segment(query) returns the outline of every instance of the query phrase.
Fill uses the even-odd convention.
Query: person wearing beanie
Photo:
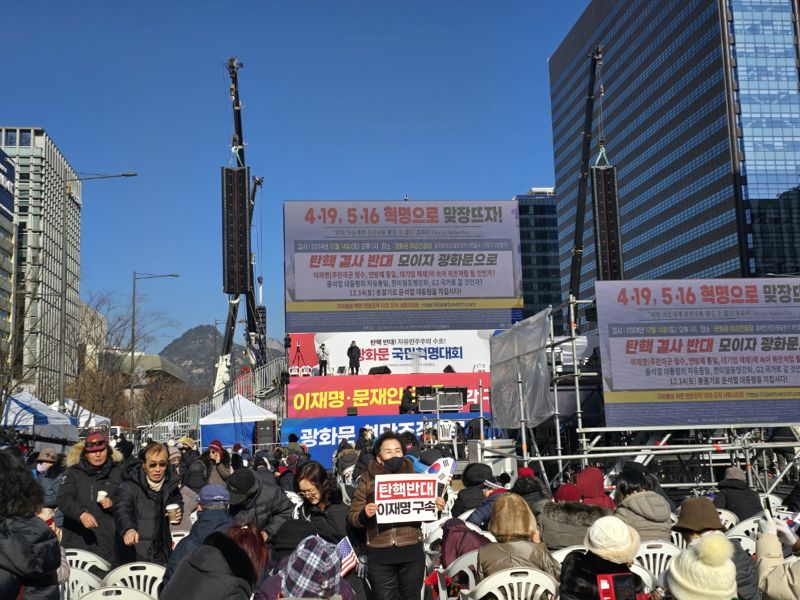
[[[642,541],[670,541],[671,529],[671,511],[668,503],[658,494],[652,490],[651,481],[644,473],[631,470],[624,470],[616,477],[616,490],[615,494],[617,506],[614,514],[639,532]]]
[[[574,483],[564,483],[556,490],[553,502],[546,502],[542,505],[537,518],[541,531],[542,540],[550,551],[554,551],[567,547],[583,544],[583,540],[590,526],[598,519],[611,514],[609,509],[599,506],[587,505],[580,502],[581,492]]]
[[[718,531],[724,533],[724,527],[721,522],[717,510],[710,499],[702,497],[688,498],[681,504],[679,519],[672,529],[680,532],[688,545],[692,543],[707,533]],[[736,570],[737,593],[740,600],[758,600],[761,596],[759,592],[756,569],[751,554],[743,548],[738,540],[731,540],[734,549],[733,560]]]
[[[228,479],[226,483],[227,490],[230,494],[231,514],[236,522],[243,523],[253,522],[262,529],[268,537],[272,537],[284,522],[292,516],[294,505],[278,487],[264,485],[251,469],[243,468],[234,472]]]
[[[232,472],[230,455],[222,446],[220,440],[214,439],[208,445],[206,451],[201,454],[198,460],[203,464],[205,472],[205,483],[211,483],[225,484]]]
[[[168,582],[182,560],[192,554],[196,549],[200,547],[208,536],[215,532],[225,532],[235,523],[229,513],[230,495],[225,486],[218,484],[207,484],[201,488],[200,493],[197,498],[197,519],[191,527],[187,536],[180,540],[169,559],[163,578],[162,589]]]
[[[675,600],[729,600],[737,597],[736,570],[732,560],[734,549],[730,541],[720,532],[712,532],[700,537],[670,562],[666,577],[667,587]]]
[[[575,551],[566,556],[562,563],[559,594],[559,600],[584,600],[592,598],[599,598],[597,576],[604,574],[631,574],[630,568],[639,549],[640,543],[639,533],[614,515],[599,518],[591,526],[584,537],[583,544],[588,550],[585,554],[581,551]],[[644,588],[643,583],[639,577],[635,575],[636,592],[641,593]]]
[[[536,520],[526,501],[514,492],[501,495],[494,504],[488,530],[498,541],[479,547],[476,582],[502,570],[512,568],[530,568],[537,569],[549,574],[558,580],[560,573],[560,565],[550,554],[540,538]]]
[[[739,468],[734,466],[726,469],[724,479],[718,483],[719,490],[714,498],[714,505],[718,508],[728,510],[736,514],[740,521],[753,517],[764,510],[758,493],[748,487],[745,472]]]
[[[610,497],[605,494],[604,485],[604,476],[602,471],[596,467],[588,467],[577,473],[575,482],[581,493],[581,499],[584,504],[600,506],[607,508],[613,511],[616,507],[615,503]]]
[[[467,511],[477,508],[486,498],[490,491],[483,486],[484,481],[493,479],[493,474],[490,466],[482,463],[470,463],[465,468],[462,475],[462,482],[464,487],[459,493],[453,505],[451,512],[452,516],[458,516]]]

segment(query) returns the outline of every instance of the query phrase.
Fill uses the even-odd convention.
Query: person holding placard
[[[395,432],[387,430],[378,439],[373,448],[373,459],[362,474],[350,506],[348,520],[353,527],[366,529],[366,536],[368,572],[367,576],[376,600],[419,600],[425,572],[425,558],[419,521],[404,522],[399,515],[395,521],[389,522],[384,514],[379,522],[378,514],[379,508],[376,502],[375,478],[382,475],[401,474],[413,476],[415,472],[411,462],[404,459],[403,443]],[[440,511],[444,508],[445,500],[435,494],[434,484],[435,508]]]

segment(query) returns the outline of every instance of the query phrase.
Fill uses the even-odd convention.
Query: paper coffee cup
[[[174,524],[178,523],[178,512],[180,508],[179,504],[174,503],[166,506],[166,510],[168,517],[169,521]]]
[[[96,502],[99,503],[103,500],[108,496],[107,492],[103,490],[98,490],[96,498]]]

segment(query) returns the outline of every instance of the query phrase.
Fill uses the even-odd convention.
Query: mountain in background
[[[215,366],[223,339],[222,333],[217,331],[213,325],[200,325],[186,331],[179,337],[168,344],[159,354],[177,365],[184,371],[189,383],[211,392],[215,375]],[[233,363],[231,372],[233,378],[246,363],[244,346],[235,343],[232,352]],[[268,361],[283,355],[283,343],[272,338],[268,338]]]

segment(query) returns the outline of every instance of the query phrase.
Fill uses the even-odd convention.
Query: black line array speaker
[[[222,167],[222,190],[223,200],[222,204],[223,268],[223,289],[226,294],[245,294],[252,286],[252,274],[250,258],[250,226],[249,186],[250,168],[230,168]]]

